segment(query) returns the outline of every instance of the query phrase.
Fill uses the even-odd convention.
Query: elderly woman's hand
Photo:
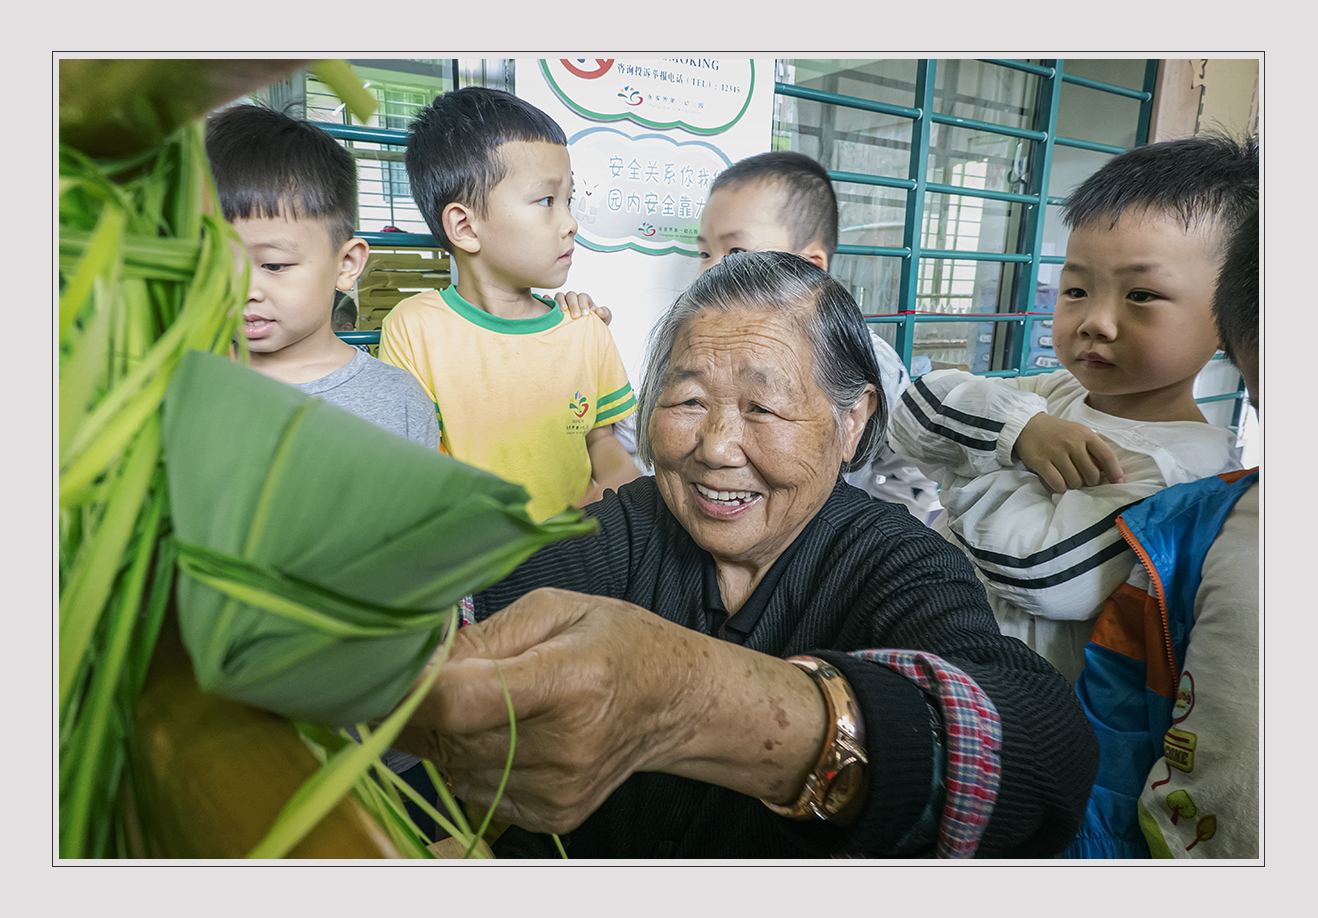
[[[494,816],[536,831],[566,832],[581,824],[623,780],[636,771],[664,771],[707,781],[782,803],[794,799],[823,746],[825,707],[810,678],[790,663],[693,632],[623,601],[544,588],[528,594],[480,625],[463,628],[431,692],[395,745],[430,759],[447,775],[457,796],[483,805],[491,801],[502,778],[509,749],[508,708],[499,676],[505,681],[516,715],[516,750],[509,780]]]

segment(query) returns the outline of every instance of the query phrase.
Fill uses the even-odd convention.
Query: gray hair
[[[640,390],[637,432],[639,457],[650,466],[655,459],[649,433],[650,420],[667,378],[673,347],[686,324],[703,312],[742,309],[787,313],[794,319],[812,348],[814,380],[830,403],[840,433],[843,416],[858,403],[867,385],[873,385],[877,395],[877,408],[868,421],[851,462],[844,463],[841,470],[849,472],[867,465],[878,451],[887,423],[887,408],[871,338],[859,308],[844,288],[826,272],[798,256],[782,252],[748,252],[731,255],[703,274],[682,293],[652,331],[648,344],[645,376]]]

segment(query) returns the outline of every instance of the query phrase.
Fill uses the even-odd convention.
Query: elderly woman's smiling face
[[[667,375],[650,422],[656,482],[667,505],[697,543],[719,561],[748,565],[763,572],[805,527],[831,493],[843,462],[852,458],[873,405],[868,397],[844,416],[841,431],[827,397],[814,381],[812,347],[789,313],[737,309],[727,312],[705,311],[690,320],[674,342]]]

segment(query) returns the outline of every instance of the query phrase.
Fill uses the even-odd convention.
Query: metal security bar
[[[839,254],[899,257],[903,259],[900,299],[905,309],[914,313],[916,267],[922,258],[1023,264],[1029,268],[1018,276],[1015,310],[1029,312],[1040,263],[1061,263],[1062,257],[1041,255],[1044,205],[1064,203],[1064,199],[1048,196],[1048,182],[1054,144],[1097,152],[1120,154],[1126,148],[1085,140],[1057,137],[1055,129],[1060,98],[1058,83],[1062,81],[1141,101],[1139,136],[1147,137],[1149,107],[1157,61],[1148,61],[1144,89],[1137,90],[1066,73],[1061,59],[1040,64],[988,58],[983,62],[1039,76],[1040,97],[1033,129],[950,115],[934,110],[933,99],[937,60],[919,60],[915,79],[914,106],[904,106],[780,82],[774,83],[777,94],[850,109],[874,112],[912,120],[908,178],[829,170],[834,181],[881,186],[906,192],[906,224],[902,247],[839,245]],[[1027,140],[1038,145],[1031,169],[1031,185],[1028,194],[927,182],[930,136],[933,123]],[[956,251],[921,247],[919,236],[925,218],[925,196],[930,193],[1025,204],[1025,220],[1017,252]]]
[[[322,128],[331,136],[341,141],[352,141],[405,146],[408,136],[407,131],[374,127],[318,122],[317,126]],[[438,244],[431,233],[409,233],[359,232],[359,236],[372,246],[386,248],[436,248]],[[354,341],[349,343],[378,343],[378,339],[372,342]]]
[[[895,348],[910,369],[918,326],[942,322],[991,323],[1000,342],[1000,362],[980,375],[1013,376],[1052,371],[1024,366],[1036,317],[1051,316],[1034,310],[1041,265],[1062,265],[1065,256],[1043,254],[1043,238],[1047,206],[1064,204],[1066,199],[1049,192],[1057,147],[1113,155],[1125,152],[1127,147],[1080,138],[1057,136],[1063,83],[1140,102],[1135,132],[1136,146],[1147,143],[1158,61],[1145,61],[1142,87],[1137,89],[1066,72],[1064,59],[1052,59],[1039,63],[1002,59],[984,59],[980,62],[1038,77],[1038,94],[1034,110],[1034,124],[1025,127],[951,115],[935,110],[934,93],[939,60],[918,61],[910,107],[778,81],[774,84],[776,94],[856,111],[865,111],[911,121],[909,165],[906,178],[829,169],[829,176],[836,182],[884,187],[905,193],[905,223],[901,247],[839,244],[837,254],[901,259],[899,313],[865,316],[871,323],[896,325]],[[942,125],[1032,142],[1027,188],[1011,191],[966,187],[928,181],[932,125]],[[945,195],[1022,205],[1015,251],[1000,252],[941,249],[923,244],[928,194]],[[998,297],[998,311],[991,313],[937,314],[916,309],[921,262],[936,259],[948,262],[990,262],[1016,266],[1009,296]],[[1244,400],[1240,391],[1199,398],[1200,403],[1235,400],[1237,424]],[[999,284],[1006,284],[1005,271],[999,277]]]

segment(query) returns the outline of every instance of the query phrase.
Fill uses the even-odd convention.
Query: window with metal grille
[[[377,92],[380,108],[377,115],[381,127],[405,131],[418,112],[428,104],[431,98],[418,91],[410,91],[406,89],[391,88],[386,85]],[[399,161],[382,162],[382,194],[386,202],[392,202],[396,199],[411,201],[411,191],[405,164]],[[406,149],[404,145],[384,145],[383,149],[402,153]]]

